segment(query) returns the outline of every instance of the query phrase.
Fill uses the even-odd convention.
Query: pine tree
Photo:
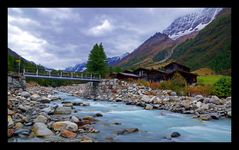
[[[107,57],[104,51],[104,49],[102,44],[101,42],[98,46],[97,42],[93,47],[93,48],[90,53],[89,56],[88,61],[86,66],[87,68],[87,72],[91,73],[95,73],[99,74],[103,77],[105,77],[107,74],[109,70],[108,67],[107,61]]]

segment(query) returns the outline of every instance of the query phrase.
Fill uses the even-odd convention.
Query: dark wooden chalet
[[[165,72],[152,69],[148,70],[150,69],[141,68],[139,68],[133,72],[135,74],[141,77],[141,79],[142,79],[152,82],[158,82],[162,80],[165,80],[167,77],[167,73],[165,73]]]
[[[181,64],[174,62],[170,63],[168,65],[164,66],[165,71],[166,73],[170,73],[178,70],[186,72],[190,72],[190,68],[187,67]]]
[[[190,68],[187,67],[181,64],[174,62],[173,62],[169,64],[164,67],[165,71],[167,74],[167,80],[171,79],[176,72],[180,74],[180,75],[184,77],[188,84],[196,83],[197,81],[197,75],[192,73],[190,73]]]

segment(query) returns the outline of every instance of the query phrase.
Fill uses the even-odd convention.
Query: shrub
[[[223,77],[214,84],[213,94],[220,97],[226,97],[231,96],[231,78],[229,77]]]
[[[171,80],[161,82],[160,84],[160,88],[163,89],[167,90],[171,90],[175,91],[178,95],[184,95],[186,93],[187,83],[185,79],[178,73],[175,73]]]
[[[213,86],[211,85],[198,85],[196,86],[188,86],[186,89],[187,96],[188,95],[196,95],[201,94],[199,95],[207,96],[211,95],[213,90]]]

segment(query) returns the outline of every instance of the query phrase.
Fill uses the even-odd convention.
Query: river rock
[[[19,109],[25,112],[30,110],[31,108],[32,110],[32,107],[25,105],[20,104],[18,107]]]
[[[42,115],[38,115],[36,119],[34,119],[35,124],[37,122],[46,123],[48,119],[46,119],[48,118]]]
[[[65,104],[64,102],[63,107],[72,107],[74,105],[70,102],[66,103]]]
[[[14,126],[14,123],[11,116],[9,114],[8,117],[8,128],[10,128]]]
[[[94,118],[91,116],[87,116],[83,117],[83,120],[88,120],[92,122],[92,121],[96,121],[95,118]]]
[[[40,100],[41,103],[50,103],[51,101],[51,99],[46,97],[47,96],[42,96]]]
[[[21,129],[23,126],[24,125],[20,122],[17,122],[15,125],[15,129]]]
[[[202,114],[198,117],[202,120],[207,121],[211,119],[211,116],[208,114]]]
[[[45,137],[54,135],[54,133],[49,129],[48,129],[46,124],[39,122],[38,122],[34,124],[32,130],[35,135],[35,136],[40,137]]]
[[[118,135],[122,135],[127,134],[138,132],[140,130],[137,128],[126,128],[128,129],[124,129],[122,130],[117,132]]]
[[[211,113],[210,115],[212,119],[218,120],[219,119],[219,115],[216,113]]]
[[[144,109],[148,110],[152,110],[153,108],[153,106],[149,104],[146,104],[145,108]]]
[[[69,138],[74,138],[78,135],[77,134],[71,131],[67,130],[62,130],[60,134],[62,137]]]
[[[93,116],[97,117],[101,117],[104,116],[100,113],[97,113]]]
[[[176,132],[173,132],[171,135],[172,139],[173,138],[181,136],[180,133]]]
[[[148,95],[144,95],[141,97],[141,101],[148,102],[150,101],[150,97]]]
[[[71,107],[64,107],[60,106],[56,108],[54,112],[54,114],[61,114],[59,115],[63,114],[64,115],[71,114],[72,110]]]
[[[23,91],[21,94],[21,96],[27,98],[31,96],[29,92]]]
[[[94,142],[91,138],[87,137],[81,137],[80,142],[86,143],[90,142]]]
[[[16,113],[15,112],[9,109],[8,110],[8,115],[12,115]]]
[[[218,105],[221,103],[219,98],[216,96],[212,96],[209,101],[209,103],[212,103]]]
[[[13,133],[18,136],[23,136],[21,135],[25,136],[29,136],[31,134],[31,130],[27,129],[18,129]]]
[[[228,111],[227,114],[231,119],[231,111]]]
[[[9,130],[8,128],[8,138],[12,137],[14,133],[14,129],[10,128]]]
[[[38,94],[34,94],[30,96],[30,97],[32,101],[36,101],[40,99],[41,98]]]
[[[40,111],[47,113],[49,115],[55,114],[54,113],[55,109],[52,107],[47,107],[45,108],[44,108]]]
[[[53,125],[52,126],[55,131],[60,131],[64,129],[71,131],[77,131],[78,129],[78,128],[77,124],[69,121],[61,121],[53,123]]]
[[[75,116],[71,116],[70,121],[74,122],[75,123],[79,122],[80,120]]]
[[[177,96],[177,93],[175,92],[171,92],[170,95],[173,96]]]

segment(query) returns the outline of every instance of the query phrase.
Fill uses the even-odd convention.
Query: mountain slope
[[[216,73],[225,72],[225,70],[230,70],[231,66],[231,9],[225,9],[219,13],[215,19],[210,24],[200,31],[196,37],[181,44],[175,49],[171,59],[178,62],[188,66],[193,70],[204,67],[212,68]],[[230,74],[230,72],[227,73]]]
[[[37,66],[34,62],[30,61],[27,60],[9,48],[8,49],[8,71],[10,71],[17,72],[19,68],[18,63],[16,60],[19,60],[20,58],[21,62],[20,66],[21,72],[23,68],[29,69],[30,70],[34,70],[35,67],[36,69],[36,65],[38,68],[39,69],[45,69],[45,67],[40,65],[38,65]]]
[[[159,32],[155,34],[148,39],[136,49],[131,53],[119,62],[117,65],[125,68],[135,66],[148,64],[148,63],[152,62],[152,58],[160,51],[166,48],[171,47],[174,45],[174,41],[171,39],[165,34],[159,33]]]

